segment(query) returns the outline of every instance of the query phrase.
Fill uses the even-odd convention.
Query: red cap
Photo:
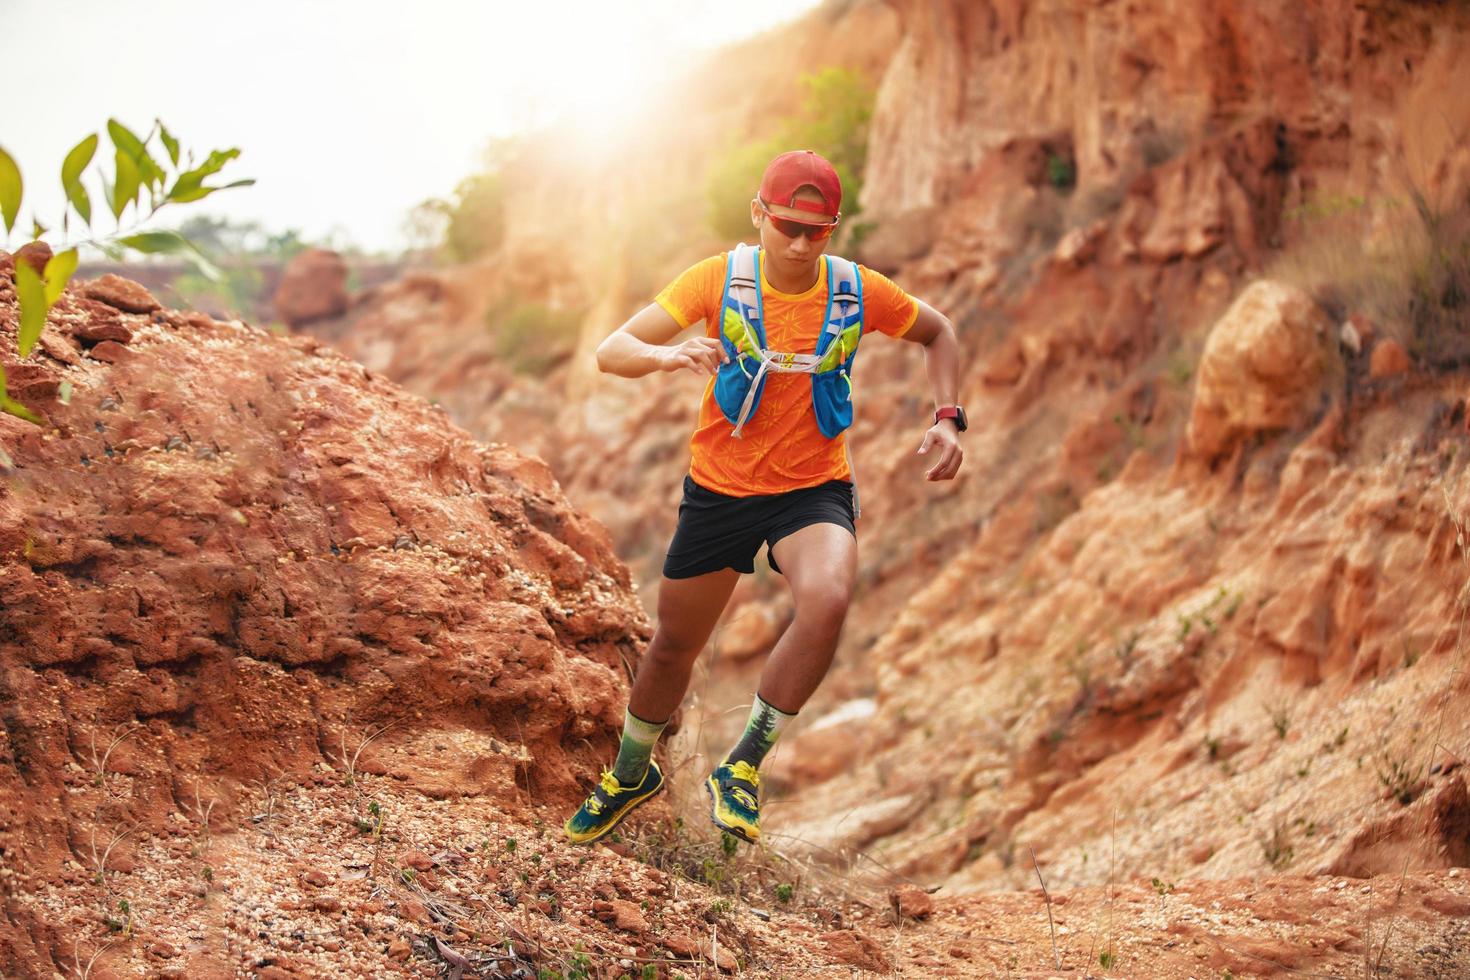
[[[766,204],[786,206],[835,218],[840,210],[842,191],[839,177],[830,162],[809,149],[783,153],[774,158],[765,170],[759,190],[760,197]],[[796,193],[804,187],[811,187],[823,198],[823,202],[796,200]]]

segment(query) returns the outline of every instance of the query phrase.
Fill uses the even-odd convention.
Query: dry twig
[[[1056,970],[1061,970],[1062,966],[1057,946],[1055,924],[1052,916],[1051,905],[1051,899],[1034,854],[1034,849],[1028,844],[1028,850],[1030,851],[1034,867],[1044,895],[1048,917],[1049,925],[1051,929],[1051,943],[1055,966]]]
[[[126,838],[139,829],[135,826],[124,830],[114,835],[104,850],[99,856],[96,846],[95,829],[91,832],[91,853],[97,882],[106,888],[106,865],[114,848]]]
[[[120,744],[128,738],[142,730],[142,726],[135,726],[126,730],[121,734],[113,738],[99,759],[95,734],[95,730],[90,734],[92,762],[95,772],[93,782],[96,787],[105,787],[105,776],[107,763],[113,750]]]
[[[396,725],[398,721],[391,721],[381,726],[375,731],[370,733],[359,743],[350,760],[347,760],[345,742],[345,732],[342,736],[342,759],[347,762],[345,778],[346,785],[353,785],[356,775],[356,767],[359,757],[366,746]]]
[[[88,980],[94,967],[102,956],[116,944],[116,940],[110,940],[96,949],[83,967],[81,962],[78,947],[75,940],[73,946],[73,956],[76,966],[80,971],[81,980]]]

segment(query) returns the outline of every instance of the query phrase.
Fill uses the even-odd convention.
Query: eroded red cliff
[[[1465,90],[1470,24],[1454,5],[1308,3],[1255,6],[904,3],[827,5],[766,62],[748,104],[728,96],[710,134],[781,105],[790,66],[820,50],[883,73],[866,176],[864,257],[954,318],[967,356],[961,394],[973,420],[962,479],[933,487],[914,454],[930,411],[918,350],[876,338],[863,346],[854,447],[863,500],[861,589],[834,672],[773,760],[767,851],[814,899],[775,924],[665,877],[670,816],[699,819],[683,796],[628,830],[641,864],[596,851],[591,872],[538,827],[609,752],[629,668],[647,628],[630,590],[651,585],[669,532],[700,382],[693,378],[599,379],[586,354],[669,277],[722,242],[668,240],[669,228],[697,227],[705,140],[644,127],[597,159],[512,175],[524,192],[504,252],[482,266],[417,274],[359,298],[345,319],[313,326],[368,370],[316,344],[164,312],[125,315],[72,295],[47,329],[45,360],[8,368],[14,389],[61,425],[52,438],[0,418],[22,437],[0,526],[9,562],[0,597],[40,640],[7,643],[8,729],[7,855],[39,847],[64,884],[55,894],[96,916],[88,833],[104,846],[135,804],[153,817],[138,866],[171,868],[167,889],[198,878],[187,815],[210,800],[248,820],[245,785],[298,758],[288,824],[248,825],[217,860],[242,884],[223,935],[269,934],[248,955],[297,957],[301,970],[342,962],[332,896],[371,929],[346,950],[427,970],[432,952],[399,940],[416,915],[462,946],[490,922],[550,944],[586,937],[611,976],[651,958],[720,965],[719,942],[737,937],[739,964],[780,975],[819,975],[835,963],[974,977],[1065,965],[1145,976],[1382,968],[1405,975],[1455,975],[1466,963],[1469,714],[1464,627],[1469,501],[1463,314],[1424,237],[1455,229],[1470,205]],[[791,613],[779,578],[744,582],[694,701],[701,724],[678,743],[678,761],[729,736],[763,653]],[[487,315],[518,299],[584,313],[576,337],[534,372],[506,363],[487,332]],[[360,758],[420,855],[391,854],[392,903],[371,891],[382,872],[367,799],[342,783],[342,755],[390,721]],[[12,901],[12,948],[52,958],[91,924],[53,925]],[[880,913],[868,892],[833,887],[834,866],[848,886],[944,885],[933,910],[911,894]],[[548,462],[472,443],[431,407],[376,378],[377,371],[432,399],[477,438],[511,442]],[[550,871],[474,837],[531,839]],[[316,929],[285,953],[267,917]],[[90,755],[133,726],[94,787]],[[324,885],[311,884],[324,841],[343,850]],[[471,786],[458,810],[413,803]],[[679,97],[706,102],[718,70]],[[567,507],[550,475],[609,532]]]

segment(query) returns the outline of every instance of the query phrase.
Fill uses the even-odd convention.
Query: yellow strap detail
[[[836,338],[823,356],[818,369],[824,372],[834,370],[850,356],[852,352],[856,350],[859,341],[860,325],[854,325],[847,328]]]
[[[724,335],[736,348],[740,354],[748,356],[758,356],[759,352],[752,336],[752,329],[742,316],[730,307],[725,307],[722,325]]]

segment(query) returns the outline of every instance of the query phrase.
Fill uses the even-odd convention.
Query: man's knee
[[[691,664],[699,655],[703,648],[705,638],[683,633],[660,626],[657,630],[644,655],[644,660],[672,666],[685,666]]]
[[[852,590],[842,582],[828,581],[802,589],[795,594],[796,616],[813,624],[836,629],[841,627],[851,602]]]

